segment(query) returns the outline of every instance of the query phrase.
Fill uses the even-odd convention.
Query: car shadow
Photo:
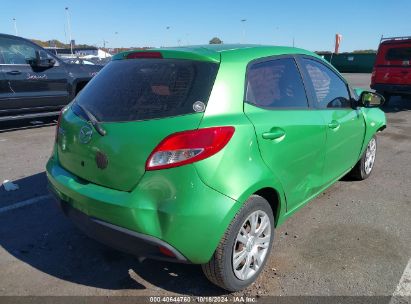
[[[1,133],[20,130],[37,128],[54,125],[57,123],[58,116],[54,116],[52,117],[41,117],[34,119],[25,119],[9,121],[0,121],[0,133]]]
[[[385,113],[395,113],[405,111],[410,111],[411,109],[411,98],[409,97],[401,97],[397,96],[391,98],[389,103],[381,108]]]
[[[140,262],[136,257],[116,251],[89,238],[75,228],[71,222],[63,215],[47,192],[46,187],[47,182],[45,172],[13,181],[21,187],[18,191],[6,192],[1,186],[0,193],[0,209],[6,206],[12,206],[19,202],[30,200],[36,197],[44,197],[44,199],[29,205],[0,213],[0,244],[10,255],[40,271],[54,277],[70,282],[87,286],[113,290],[142,290],[148,288],[160,288],[170,292],[188,295],[220,295],[228,293],[212,284],[202,275],[201,267],[197,265],[177,264],[159,261],[147,260]],[[14,275],[18,276],[18,269],[14,268]]]

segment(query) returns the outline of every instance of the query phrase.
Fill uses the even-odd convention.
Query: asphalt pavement
[[[267,266],[257,282],[246,290],[233,294],[255,296],[265,295],[288,296],[312,295],[359,296],[391,296],[399,287],[410,288],[411,283],[402,279],[411,256],[411,101],[395,97],[388,107],[384,108],[388,119],[388,128],[378,135],[378,149],[375,167],[370,178],[362,182],[345,180],[338,182],[299,211],[276,231],[274,247]],[[145,296],[174,295],[228,295],[225,291],[213,286],[203,275],[199,265],[185,265],[146,260],[141,262],[132,256],[115,251],[88,238],[75,228],[59,211],[47,192],[44,168],[52,149],[55,129],[51,120],[34,127],[28,122],[18,123],[11,126],[0,125],[0,180],[10,179],[20,186],[19,190],[8,192],[0,187],[0,295],[141,295]],[[368,87],[370,74],[346,74],[347,79],[355,86]]]

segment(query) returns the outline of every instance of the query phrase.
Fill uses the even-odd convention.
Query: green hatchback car
[[[313,53],[298,48],[247,45],[200,46],[132,51],[117,54],[61,113],[57,127],[54,151],[47,165],[47,174],[51,190],[65,214],[91,237],[118,249],[139,256],[177,262],[201,264],[205,274],[211,282],[229,291],[241,290],[255,281],[269,257],[276,228],[301,207],[348,173],[356,179],[367,179],[373,168],[377,148],[376,133],[386,127],[385,115],[378,107],[384,100],[379,94],[352,89],[333,67]]]

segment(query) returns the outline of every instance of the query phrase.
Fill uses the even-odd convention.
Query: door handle
[[[7,74],[14,75],[18,75],[22,73],[20,72],[22,71],[15,70],[7,72]]]
[[[334,130],[339,128],[340,127],[340,123],[338,121],[334,120],[332,121],[328,124],[328,126],[329,128],[334,129]]]
[[[262,138],[271,140],[278,139],[285,136],[286,132],[283,129],[279,128],[272,128],[269,132],[265,132],[262,134]]]

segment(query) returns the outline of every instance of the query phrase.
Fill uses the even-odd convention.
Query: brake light
[[[59,142],[58,141],[59,132],[61,120],[62,114],[63,111],[61,111],[58,117],[55,133],[55,143]]]
[[[234,134],[235,128],[231,126],[225,126],[223,127],[214,127],[187,131],[175,133],[165,138],[152,152],[146,162],[146,170],[154,170],[170,168],[192,163],[205,159],[215,154],[224,148]]]
[[[126,58],[129,59],[162,59],[163,57],[161,53],[159,52],[155,52],[150,51],[146,52],[134,52],[127,54]]]

